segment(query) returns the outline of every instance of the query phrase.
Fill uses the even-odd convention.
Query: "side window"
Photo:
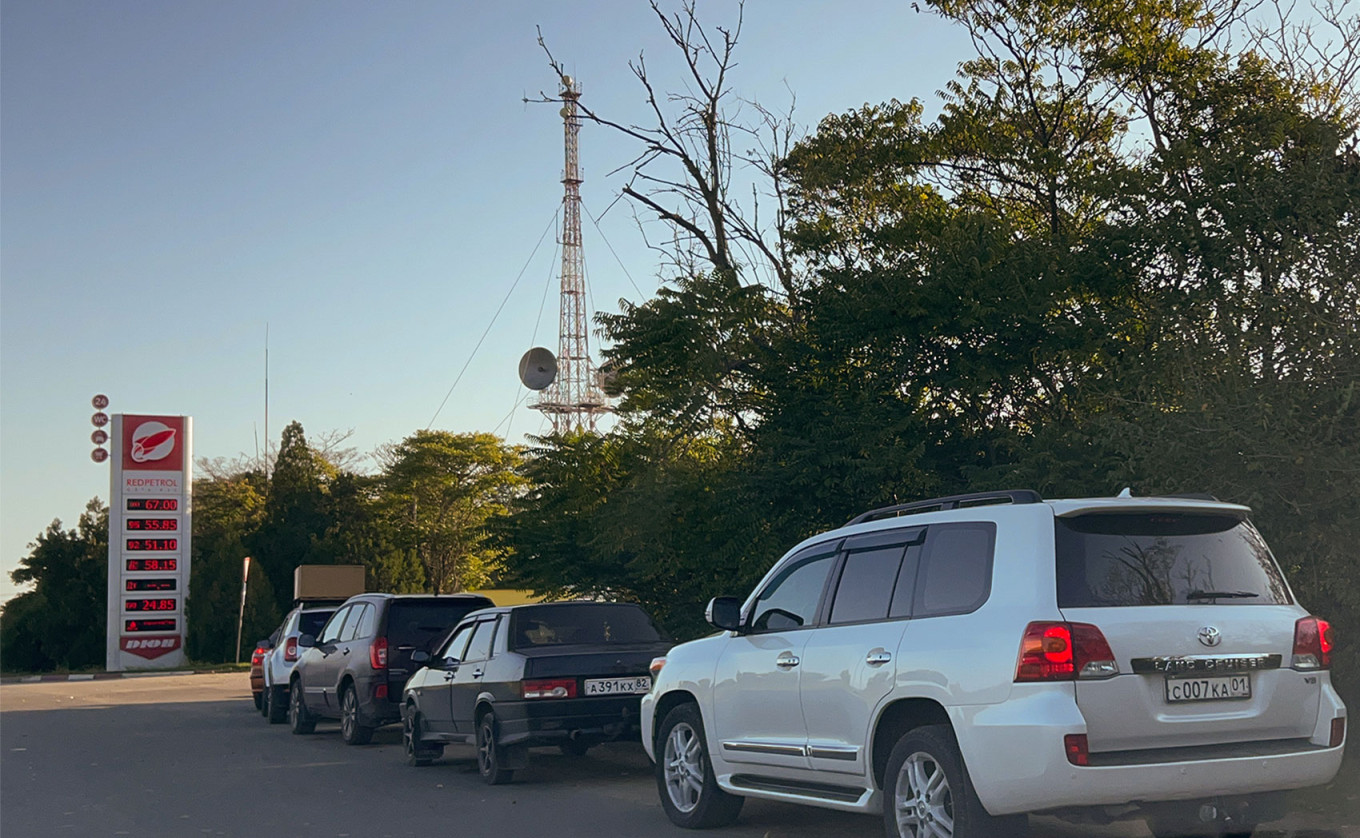
[[[487,659],[490,655],[495,624],[495,620],[484,620],[477,623],[470,640],[464,660],[471,661],[479,661]]]
[[[884,619],[888,617],[890,605],[905,551],[905,544],[847,552],[828,622],[838,624]]]
[[[908,546],[895,586],[889,614],[889,618],[899,618],[912,616],[912,608],[918,571],[924,547],[919,543]]]
[[[339,642],[346,642],[354,640],[357,635],[357,630],[362,617],[363,612],[371,607],[370,605],[359,603],[352,606],[350,613],[339,633]]]
[[[341,629],[353,606],[341,608],[333,615],[323,628],[318,639],[318,643],[332,643],[337,642]]]
[[[933,526],[928,529],[921,571],[912,616],[921,617],[968,613],[979,607],[989,598],[996,528],[993,523],[966,523]]]
[[[828,553],[794,561],[773,579],[757,599],[751,612],[754,616],[749,625],[752,632],[780,631],[792,629],[811,624],[815,618],[818,605],[829,573],[834,563],[835,553]]]
[[[465,658],[463,653],[470,635],[473,624],[466,624],[458,628],[445,645],[439,656],[446,660],[450,658],[461,660]]]
[[[377,609],[371,604],[364,604],[354,636],[355,639],[364,639],[373,636],[376,611]]]

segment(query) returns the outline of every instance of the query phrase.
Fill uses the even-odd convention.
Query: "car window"
[[[490,600],[479,598],[472,599],[396,599],[391,602],[387,620],[386,632],[389,642],[393,646],[427,650],[452,627],[473,611],[493,606]]]
[[[749,625],[752,632],[779,631],[810,625],[814,620],[827,577],[834,563],[835,553],[826,554],[793,561],[770,582],[758,597],[751,612],[754,616]]]
[[[468,624],[459,627],[444,646],[443,650],[439,653],[439,657],[445,659],[451,658],[459,660],[464,659],[464,652],[474,624]]]
[[[912,616],[921,617],[968,613],[980,607],[989,596],[996,527],[989,522],[934,525],[928,528]]]
[[[297,634],[310,634],[315,637],[319,636],[328,619],[336,612],[333,611],[318,611],[314,612],[302,612],[297,619]]]
[[[371,604],[364,604],[355,608],[341,633],[341,642],[367,638],[372,635],[373,619],[376,608]]]
[[[899,618],[911,616],[916,583],[923,547],[921,543],[908,545],[895,585],[889,614],[889,618]]]
[[[332,643],[337,642],[342,628],[346,619],[352,611],[352,606],[346,606],[337,611],[326,624],[318,640],[318,643]]]
[[[365,639],[373,636],[376,611],[376,607],[371,604],[365,604],[362,613],[360,617],[355,635],[355,639]]]
[[[511,613],[509,648],[516,649],[585,643],[592,644],[653,643],[671,639],[652,620],[643,608],[630,604],[588,603],[584,602],[522,607]]]
[[[1289,604],[1293,600],[1264,539],[1249,522],[1232,516],[1172,513],[1129,515],[1091,515],[1056,519],[1058,607],[1102,607],[1194,604],[1227,605]]]
[[[482,661],[490,657],[493,637],[496,620],[482,620],[477,623],[470,639],[465,655],[461,660],[472,661]]]
[[[887,619],[906,548],[904,544],[847,552],[829,616],[829,623],[836,624]]]

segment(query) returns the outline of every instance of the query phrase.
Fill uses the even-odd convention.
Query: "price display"
[[[125,541],[127,551],[173,551],[178,550],[178,540],[173,538],[130,538]]]
[[[125,566],[127,571],[146,571],[165,572],[177,570],[177,558],[160,558],[158,559],[126,559]]]
[[[140,632],[167,632],[176,630],[177,622],[176,618],[156,618],[152,619],[130,619],[124,621],[125,631],[129,633]]]
[[[130,531],[178,531],[178,519],[172,518],[130,518],[125,521],[126,529]]]
[[[179,511],[179,500],[167,498],[127,498],[126,503],[126,511]]]
[[[125,611],[147,612],[152,611],[174,611],[177,607],[177,600],[170,598],[163,599],[131,599],[124,601]]]
[[[125,591],[175,591],[177,587],[177,580],[173,578],[165,578],[161,579],[125,579]]]

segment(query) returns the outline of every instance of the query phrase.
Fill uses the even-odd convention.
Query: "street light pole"
[[[240,660],[243,622],[247,591],[250,557],[246,556],[243,563],[243,577],[239,612],[238,617],[238,629],[236,641],[236,653],[235,662],[239,664]]]

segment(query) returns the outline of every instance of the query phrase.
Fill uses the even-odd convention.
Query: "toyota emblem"
[[[1215,647],[1221,644],[1222,638],[1219,629],[1213,626],[1206,626],[1199,629],[1197,635],[1199,642],[1208,647]]]

